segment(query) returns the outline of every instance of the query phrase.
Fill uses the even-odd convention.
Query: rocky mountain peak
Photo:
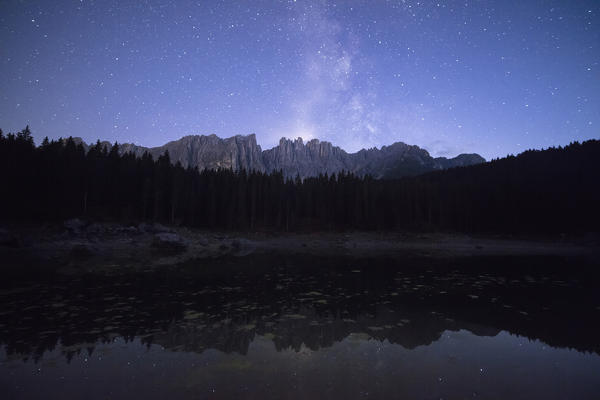
[[[221,138],[212,133],[211,135],[188,135],[159,147],[148,148],[127,143],[119,145],[119,152],[132,152],[139,156],[147,152],[156,159],[168,150],[173,163],[179,162],[185,167],[196,167],[200,170],[224,168],[252,170],[263,172],[282,171],[284,176],[292,178],[298,176],[303,178],[346,171],[360,176],[368,174],[376,178],[392,178],[459,166],[465,166],[485,162],[483,158],[476,154],[462,154],[454,158],[449,159],[442,157],[432,158],[427,151],[419,147],[400,142],[379,148],[363,149],[355,153],[349,153],[327,141],[312,139],[305,143],[301,137],[293,139],[282,137],[278,145],[270,149],[264,150],[258,145],[255,134],[239,135],[228,138]]]

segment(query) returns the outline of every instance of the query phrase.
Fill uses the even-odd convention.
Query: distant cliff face
[[[206,169],[231,168],[235,170],[244,169],[249,170],[266,171],[263,161],[261,148],[257,144],[255,134],[245,136],[238,136],[222,139],[215,135],[205,136],[187,136],[159,147],[147,148],[130,144],[120,145],[120,152],[132,152],[140,156],[147,151],[155,158],[168,151],[173,164],[179,161],[184,167],[197,167],[201,170]]]
[[[326,173],[330,174],[339,172],[343,170],[350,171],[354,171],[354,167],[349,161],[349,154],[328,142],[321,142],[315,139],[304,144],[301,138],[294,140],[282,138],[278,146],[263,152],[263,158],[267,171],[281,170],[285,176],[294,177],[298,175],[302,178]]]
[[[252,170],[263,172],[282,171],[285,177],[308,177],[347,171],[361,176],[369,174],[375,178],[394,178],[419,174],[431,171],[454,167],[471,165],[486,162],[483,158],[476,154],[462,154],[452,159],[431,157],[426,150],[400,142],[377,149],[364,149],[354,153],[348,153],[330,143],[314,139],[306,143],[300,138],[293,140],[282,138],[278,146],[263,151],[256,141],[256,136],[252,134],[247,136],[238,136],[222,139],[215,135],[203,136],[187,136],[159,147],[148,148],[131,144],[120,144],[120,152],[132,152],[139,156],[147,152],[156,158],[168,151],[173,163],[179,162],[185,167],[198,167],[199,170],[225,168]]]

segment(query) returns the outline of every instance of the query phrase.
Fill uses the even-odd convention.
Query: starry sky
[[[600,137],[600,0],[408,1],[230,0],[163,0],[0,0],[0,129],[16,132],[29,123],[37,144],[46,136],[51,138],[79,136],[91,143],[97,139],[156,146],[189,134],[215,134],[221,137],[254,133],[263,149],[276,145],[281,137],[328,140],[350,152],[400,141],[420,146],[435,156],[454,156],[463,152],[476,152],[488,159],[521,152],[529,148],[541,148]]]

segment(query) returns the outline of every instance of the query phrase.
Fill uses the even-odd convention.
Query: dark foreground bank
[[[392,257],[419,256],[437,258],[447,258],[477,256],[527,256],[531,255],[580,256],[595,259],[600,259],[600,237],[596,233],[568,237],[560,235],[518,237],[505,235],[475,235],[432,233],[417,234],[406,232],[347,232],[287,233],[283,232],[257,233],[214,232],[150,223],[127,225],[86,221],[78,219],[70,219],[61,224],[6,225],[0,228],[0,256],[3,261],[3,274],[20,273],[29,274],[29,268],[39,269],[38,273],[58,270],[68,274],[90,271],[118,272],[122,269],[133,270],[170,266],[195,260],[209,259],[229,256],[242,257],[255,254],[309,255],[313,256],[360,257],[364,258],[386,256]]]

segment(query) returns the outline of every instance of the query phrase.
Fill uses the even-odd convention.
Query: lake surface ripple
[[[363,259],[267,256],[263,255],[203,261],[161,269],[113,273],[48,274],[42,278],[13,277],[0,284],[0,389],[5,399],[206,398],[295,398],[528,399],[597,399],[600,392],[600,289],[596,264],[584,259],[547,257],[485,257],[442,260],[416,257]]]

